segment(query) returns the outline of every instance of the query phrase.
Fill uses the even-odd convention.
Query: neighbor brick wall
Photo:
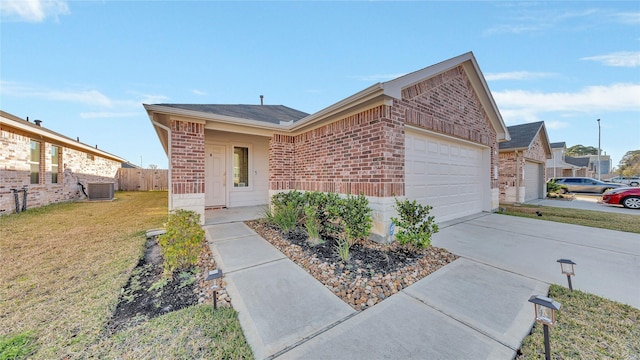
[[[27,189],[27,208],[37,207],[59,202],[72,201],[85,198],[77,182],[84,184],[99,182],[113,182],[117,191],[117,182],[115,178],[117,171],[121,166],[120,162],[94,155],[92,159],[87,158],[87,153],[57,142],[53,144],[47,139],[36,138],[27,133],[8,127],[3,127],[0,131],[0,214],[15,212],[15,204],[13,190]],[[41,146],[40,161],[40,184],[30,184],[30,145],[32,138],[40,142]],[[59,171],[58,183],[52,184],[51,149],[52,145],[60,146]],[[19,198],[21,206],[23,201],[21,192]]]
[[[201,123],[171,120],[171,184],[173,194],[191,194],[204,193],[205,165],[205,149],[204,124]]]
[[[498,163],[497,151],[498,147],[496,132],[492,125],[477,96],[463,67],[459,66],[406,88],[402,90],[402,100],[394,100],[394,117],[408,124],[453,137],[485,145],[491,147],[491,167],[485,171],[490,171],[491,188],[498,188],[498,181],[493,176],[493,169]]]
[[[524,187],[524,173],[525,161],[521,150],[517,155],[515,151],[511,151],[507,152],[501,152],[499,155],[499,191],[500,201],[505,201],[509,197],[507,194],[508,189],[516,187],[517,181],[517,174],[519,169],[520,176],[519,174],[520,181],[518,184],[519,187]]]

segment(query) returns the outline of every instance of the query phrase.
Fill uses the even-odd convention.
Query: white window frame
[[[251,144],[241,143],[235,143],[231,145],[230,157],[231,157],[230,165],[231,183],[231,191],[253,191],[253,184],[255,180],[255,174],[253,170],[253,150]],[[235,148],[247,148],[248,158],[248,167],[247,171],[248,175],[248,182],[247,186],[241,187],[235,187]]]

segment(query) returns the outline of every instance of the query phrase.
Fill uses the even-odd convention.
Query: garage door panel
[[[455,141],[411,131],[406,131],[405,159],[407,163],[405,168],[406,196],[410,199],[415,199],[422,204],[434,206],[432,213],[438,221],[447,221],[455,218],[483,211],[483,191],[488,190],[489,178],[489,171],[483,171],[483,148]],[[419,144],[425,144],[425,151],[419,151]]]
[[[540,198],[541,180],[542,182],[541,169],[541,165],[535,162],[525,161],[525,174],[524,178],[525,192],[525,201],[528,201]]]

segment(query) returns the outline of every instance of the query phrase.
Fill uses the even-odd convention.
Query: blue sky
[[[259,104],[259,95],[265,95],[265,104],[282,104],[311,114],[369,86],[473,50],[507,126],[544,119],[551,142],[565,141],[569,145],[598,146],[598,125],[596,119],[601,118],[601,147],[617,163],[627,151],[640,149],[640,1],[485,2],[277,2],[0,0],[0,109],[23,118],[43,119],[43,126],[147,167],[151,163],[167,168],[166,157],[141,103],[165,103]]]

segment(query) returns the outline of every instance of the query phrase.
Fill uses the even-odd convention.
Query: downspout
[[[167,131],[168,137],[167,141],[169,166],[168,167],[168,206],[169,210],[173,210],[172,201],[172,169],[171,165],[172,157],[171,134],[170,128],[152,119],[150,120],[154,125],[159,127]]]
[[[518,151],[517,150],[515,151],[516,159],[516,203],[519,203],[520,183],[520,164]]]

